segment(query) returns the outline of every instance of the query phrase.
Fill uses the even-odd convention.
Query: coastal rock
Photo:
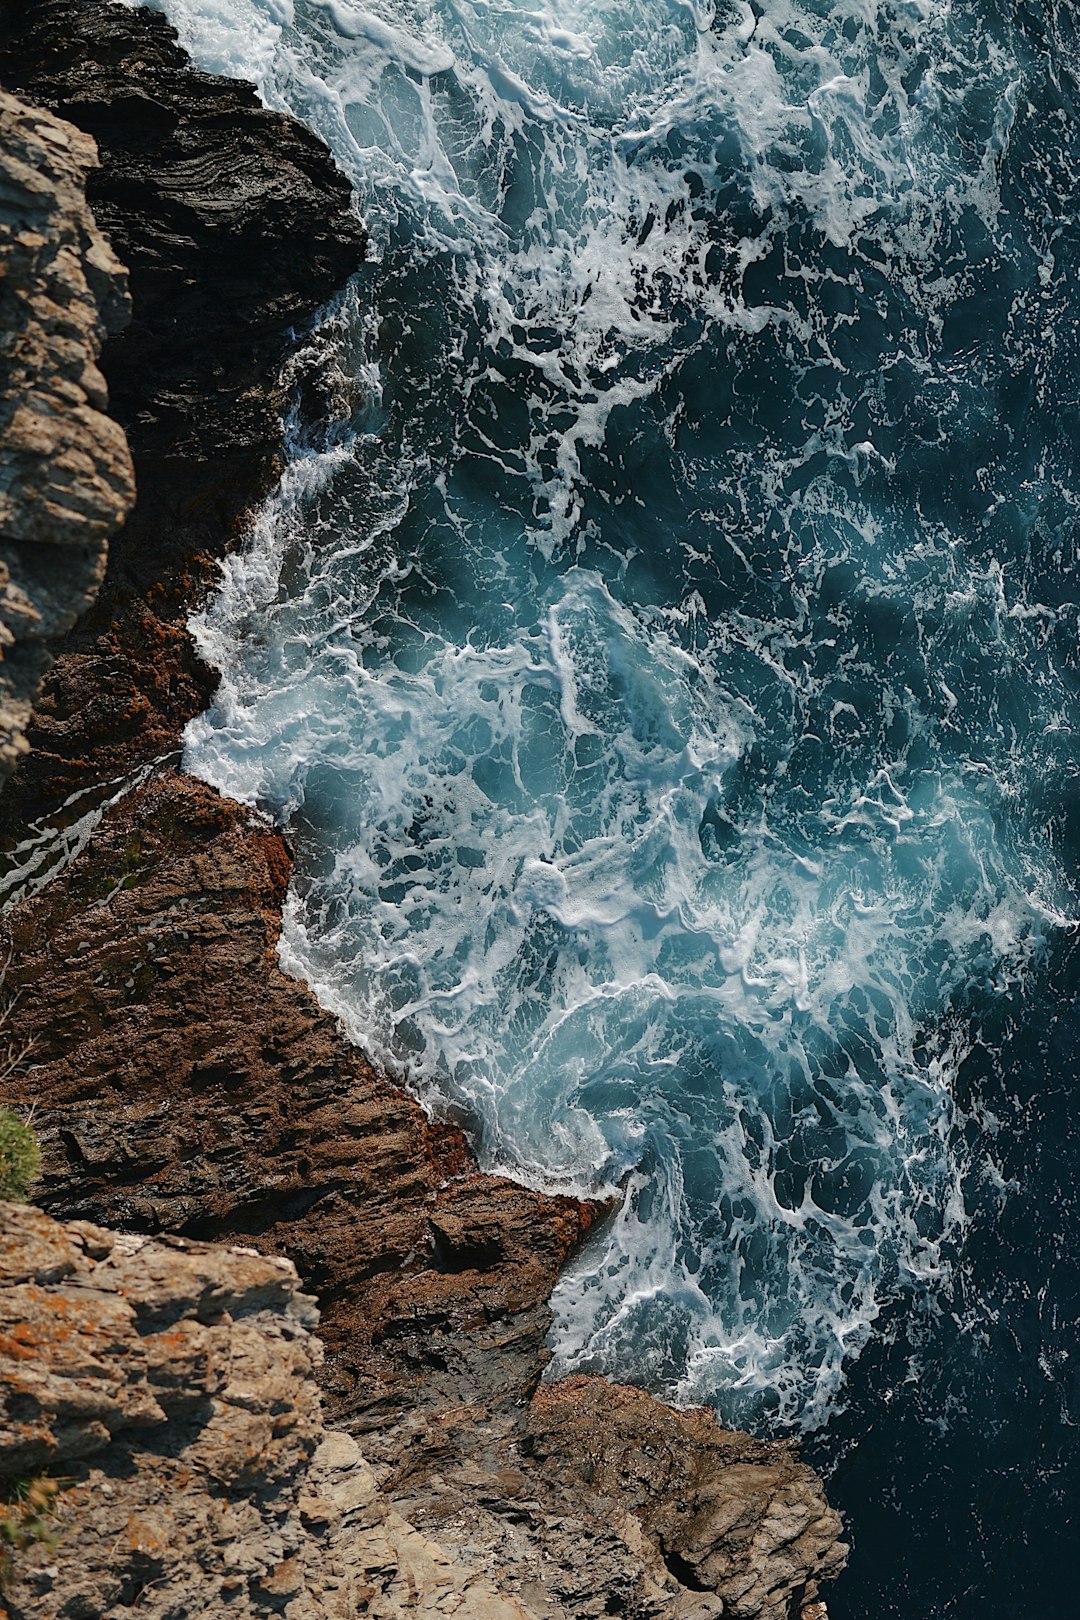
[[[0,747],[0,780],[11,772],[26,749],[25,735],[37,689],[54,645],[92,601],[105,571],[108,544],[135,500],[132,463],[123,431],[106,413],[106,386],[97,362],[106,331],[119,332],[130,313],[125,274],[86,204],[86,184],[98,161],[94,141],[72,125],[0,91]]]
[[[788,1620],[844,1562],[841,1529],[816,1476],[784,1447],[721,1431],[710,1413],[677,1413],[641,1393],[587,1378],[543,1386],[551,1288],[563,1262],[605,1212],[601,1206],[540,1194],[478,1171],[461,1130],[428,1117],[349,1045],[307,987],[284,976],[273,958],[290,861],[283,839],[255,817],[191,778],[164,771],[112,807],[64,878],[13,909],[6,921],[5,1037],[25,1058],[4,1086],[4,1101],[33,1106],[45,1157],[41,1199],[51,1211],[146,1233],[236,1242],[290,1257],[321,1302],[328,1357],[319,1377],[334,1416],[360,1443],[386,1510],[538,1618],[611,1614]]]
[[[526,1428],[530,1453],[561,1473],[572,1458],[593,1494],[636,1516],[646,1532],[655,1537],[668,1568],[696,1590],[714,1591],[723,1604],[722,1614],[733,1617],[782,1616],[842,1569],[845,1559],[839,1517],[825,1504],[818,1476],[781,1445],[762,1443],[745,1434],[720,1429],[711,1410],[673,1411],[640,1391],[593,1378],[574,1378],[540,1388],[532,1403]]]
[[[45,1156],[40,1198],[47,1208],[142,1232],[249,1243],[291,1256],[321,1303],[336,1405],[385,1429],[394,1414],[418,1405],[475,1399],[513,1404],[530,1394],[544,1362],[548,1294],[564,1261],[600,1212],[596,1206],[533,1192],[500,1178],[480,1176],[461,1130],[432,1120],[352,1047],[306,986],[283,975],[274,956],[291,863],[282,837],[204,784],[167,770],[117,804],[65,876],[4,918],[6,1038],[26,1060],[4,1085],[4,1100],[33,1105]]]
[[[136,319],[110,340],[101,358],[114,416],[127,433],[136,467],[139,500],[110,552],[108,572],[96,607],[71,637],[43,689],[33,733],[33,753],[4,797],[7,825],[22,826],[76,789],[89,768],[102,780],[122,774],[135,756],[173,748],[184,723],[207,703],[214,676],[197,660],[185,623],[192,597],[215,578],[214,561],[236,542],[244,516],[268,492],[279,469],[285,389],[280,378],[293,336],[363,263],[367,239],[346,181],[319,138],[294,119],[262,108],[251,86],[196,71],[161,14],[88,0],[30,0],[0,16],[0,80],[7,89],[50,108],[94,137],[101,162],[86,182],[94,214],[128,269]]]
[[[458,1563],[410,1526],[383,1499],[354,1439],[325,1427],[315,1376],[323,1351],[313,1332],[318,1313],[289,1262],[237,1249],[125,1236],[79,1222],[61,1225],[33,1208],[0,1203],[0,1487],[35,1482],[52,1509],[5,1556],[3,1612],[27,1620],[106,1616],[286,1617],[290,1620],[351,1620],[358,1615],[459,1614],[481,1620],[529,1620],[528,1610],[498,1592],[483,1570]],[[21,1530],[17,1491],[0,1517]]]

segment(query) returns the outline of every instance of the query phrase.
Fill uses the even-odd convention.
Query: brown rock
[[[711,1410],[674,1412],[640,1391],[593,1378],[575,1378],[541,1388],[532,1402],[527,1427],[529,1447],[546,1465],[562,1471],[572,1457],[593,1494],[608,1498],[635,1515],[658,1542],[669,1569],[691,1587],[717,1593],[731,1617],[785,1616],[795,1604],[816,1595],[818,1581],[834,1578],[846,1559],[840,1517],[826,1505],[818,1476],[781,1445],[760,1443],[747,1435],[720,1429]]]
[[[727,1614],[786,1620],[843,1561],[838,1525],[814,1476],[784,1448],[721,1432],[710,1414],[677,1414],[644,1394],[589,1379],[536,1389],[547,1358],[548,1296],[561,1264],[603,1210],[565,1198],[547,1197],[479,1172],[460,1130],[431,1120],[350,1047],[306,987],[283,976],[273,956],[290,862],[281,837],[201,783],[165,771],[110,810],[64,879],[14,909],[8,919],[7,1035],[29,1057],[6,1085],[8,1101],[33,1104],[44,1151],[43,1201],[53,1211],[151,1232],[226,1239],[289,1255],[323,1303],[329,1362],[320,1375],[335,1412],[361,1440],[372,1474],[367,1527],[391,1547],[368,1575],[374,1613],[396,1614],[417,1580],[452,1581],[450,1566],[483,1583],[493,1617],[605,1615],[707,1617]],[[150,1397],[171,1414],[196,1375],[209,1380],[212,1344],[190,1328],[174,1340],[175,1374],[153,1358],[98,1394],[90,1447],[123,1427],[129,1403]],[[182,1295],[193,1322],[213,1326],[216,1311],[234,1314],[234,1285],[200,1254],[197,1288]],[[272,1457],[271,1435],[257,1425],[232,1462],[245,1489]],[[133,1305],[152,1312],[159,1259],[143,1258],[126,1283]],[[302,1513],[314,1525],[325,1512],[322,1490],[305,1490]],[[50,1262],[63,1287],[66,1250]]]
[[[0,779],[9,774],[24,751],[32,704],[53,647],[91,603],[104,573],[108,543],[133,504],[133,467],[123,431],[105,413],[107,388],[96,363],[107,330],[121,327],[129,314],[125,275],[86,204],[85,185],[98,160],[94,141],[72,125],[0,91],[0,745]]]
[[[128,270],[135,317],[100,356],[114,415],[129,437],[138,483],[138,502],[112,547],[104,587],[94,610],[70,636],[44,686],[33,730],[33,754],[6,792],[2,815],[15,833],[87,784],[118,778],[144,757],[174,748],[185,722],[205,706],[215,678],[198,660],[185,626],[193,596],[213,585],[216,559],[237,543],[246,514],[270,489],[280,467],[285,386],[280,375],[300,329],[363,262],[367,238],[348,185],[324,144],[298,121],[262,107],[250,85],[196,72],[161,14],[88,0],[28,0],[0,10],[0,78],[8,89],[48,107],[94,137],[77,136],[83,153],[101,157],[87,178],[91,206]],[[88,454],[91,441],[80,428],[73,454]],[[108,422],[101,430],[123,444],[118,427]],[[100,555],[89,586],[101,578]]]
[[[474,1620],[570,1620],[619,1612],[635,1617],[787,1617],[814,1587],[795,1567],[816,1526],[819,1575],[827,1574],[838,1558],[816,1480],[783,1449],[721,1432],[709,1414],[670,1412],[641,1393],[582,1378],[546,1389],[533,1401],[526,1428],[483,1414],[443,1413],[443,1433],[472,1432],[472,1448],[443,1445],[439,1473],[414,1460],[409,1489],[388,1478],[382,1490],[354,1438],[324,1425],[315,1374],[322,1360],[313,1301],[300,1291],[292,1265],[244,1250],[110,1233],[75,1222],[62,1227],[36,1209],[0,1204],[0,1484],[28,1475],[59,1486],[47,1534],[12,1552],[4,1590],[10,1613],[38,1620],[95,1615],[288,1617],[293,1620],[447,1614]],[[517,1456],[518,1467],[484,1468],[499,1456]]]
[[[290,865],[282,839],[203,784],[168,771],[129,796],[108,816],[64,879],[14,910],[6,921],[8,1037],[28,1058],[24,1072],[7,1083],[7,1101],[33,1103],[45,1151],[41,1198],[48,1208],[131,1229],[246,1242],[290,1256],[321,1300],[332,1367],[328,1380],[343,1408],[386,1418],[419,1402],[515,1402],[528,1395],[543,1366],[548,1296],[561,1265],[597,1216],[595,1208],[478,1174],[461,1131],[434,1123],[351,1047],[305,986],[283,976],[273,956]]]
[[[441,1611],[491,1620],[531,1620],[525,1609],[500,1595],[481,1569],[460,1564],[405,1523],[382,1499],[354,1440],[324,1427],[315,1373],[323,1352],[311,1330],[318,1316],[289,1263],[237,1250],[87,1231],[79,1222],[62,1227],[35,1209],[0,1203],[0,1484],[44,1475],[53,1509],[41,1533],[7,1553],[3,1612],[30,1620],[133,1615],[152,1620],[181,1615],[248,1619],[283,1614],[290,1620],[351,1620],[362,1614],[392,1617]]]

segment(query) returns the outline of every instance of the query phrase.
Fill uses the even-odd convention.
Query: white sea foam
[[[302,855],[285,919],[281,958],[432,1103],[465,1109],[486,1162],[547,1186],[626,1188],[623,1210],[558,1285],[555,1368],[600,1367],[751,1418],[762,1403],[804,1424],[822,1420],[881,1311],[903,1291],[934,1299],[965,1221],[952,1092],[981,1005],[1025,982],[1068,905],[1047,839],[1022,812],[1026,770],[1011,672],[1046,624],[1021,587],[909,482],[912,433],[957,432],[986,409],[977,376],[940,356],[944,324],[971,277],[961,246],[992,238],[1024,63],[967,8],[934,4],[775,0],[717,8],[652,0],[528,5],[169,0],[165,8],[205,66],[245,74],[319,129],[358,184],[378,255],[326,339],[363,378],[372,409],[327,449],[296,446],[283,485],[195,631],[224,676],[216,704],[187,734],[190,767],[295,824]],[[987,471],[986,524],[1008,504]]]

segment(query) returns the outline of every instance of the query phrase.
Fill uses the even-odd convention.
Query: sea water
[[[1068,1428],[1078,1419],[1072,1112],[1078,886],[1078,225],[1077,33],[1071,8],[1054,0],[370,0],[168,0],[164,7],[203,66],[245,76],[320,132],[356,185],[374,251],[299,361],[288,471],[194,631],[223,684],[186,739],[189,768],[292,827],[299,854],[280,953],[367,1048],[434,1108],[466,1122],[484,1164],[543,1187],[623,1195],[620,1209],[557,1287],[553,1372],[603,1371],[765,1432],[802,1432],[848,1513],[857,1552],[833,1615],[1062,1615],[1073,1582],[1055,1568],[1080,1472]]]

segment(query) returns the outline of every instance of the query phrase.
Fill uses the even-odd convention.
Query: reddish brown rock
[[[65,877],[15,908],[7,919],[6,1039],[26,1057],[3,1087],[5,1101],[33,1108],[45,1155],[41,1201],[55,1213],[154,1234],[237,1241],[290,1258],[321,1301],[328,1362],[322,1377],[333,1411],[359,1439],[381,1485],[381,1500],[418,1532],[520,1604],[526,1616],[575,1620],[590,1615],[787,1620],[843,1562],[840,1528],[815,1475],[784,1447],[721,1431],[710,1413],[675,1413],[644,1394],[584,1378],[536,1390],[547,1359],[548,1296],[560,1266],[603,1210],[570,1199],[545,1196],[479,1172],[459,1129],[435,1122],[364,1060],[304,986],[283,976],[273,954],[290,863],[281,837],[203,784],[167,771],[114,805]]]
[[[420,1400],[521,1399],[540,1375],[549,1291],[565,1258],[595,1218],[596,1208],[479,1175],[460,1130],[428,1122],[421,1108],[368,1064],[304,985],[283,976],[273,955],[290,864],[282,838],[201,783],[168,771],[120,802],[66,875],[7,918],[9,1037],[28,1062],[7,1088],[8,1100],[34,1105],[46,1155],[41,1199],[47,1208],[129,1229],[247,1242],[291,1257],[321,1301],[335,1392],[347,1408],[387,1413]]]

